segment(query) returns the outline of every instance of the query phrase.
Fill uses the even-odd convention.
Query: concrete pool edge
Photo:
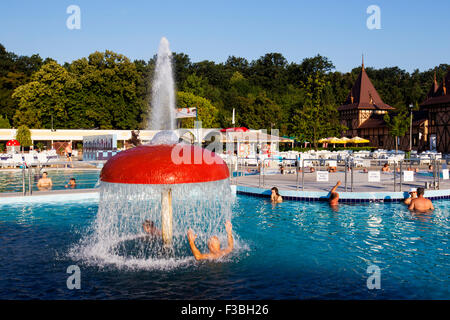
[[[401,192],[339,192],[340,197],[339,202],[350,203],[375,202],[402,202],[407,196],[409,191],[405,191]],[[328,198],[329,192],[323,191],[307,191],[285,190],[279,189],[279,193],[285,200],[302,201],[324,201]],[[271,194],[270,189],[267,189],[236,185],[236,193],[251,196],[269,198]],[[433,200],[450,199],[450,189],[445,189],[441,190],[425,190],[425,197]]]
[[[52,203],[56,202],[60,203],[66,201],[99,201],[99,189],[79,189],[77,190],[65,190],[38,192],[30,196],[28,195],[24,196],[20,193],[6,193],[0,194],[0,204],[35,203]],[[339,192],[340,196],[340,202],[347,203],[378,202],[401,202],[406,198],[408,191],[401,192]],[[325,201],[328,197],[328,192],[322,191],[307,191],[285,190],[278,190],[285,200],[300,201]],[[232,193],[258,197],[269,198],[271,193],[270,189],[243,186],[235,185],[231,185]],[[450,199],[450,189],[442,190],[426,190],[424,196],[432,200]]]
[[[8,204],[29,203],[52,203],[56,202],[60,203],[62,202],[94,200],[98,201],[99,197],[99,189],[79,189],[77,190],[64,190],[50,191],[36,192],[31,195],[27,195],[23,196],[22,193],[6,193],[0,194],[0,205]]]

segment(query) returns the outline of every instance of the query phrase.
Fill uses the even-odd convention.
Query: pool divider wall
[[[98,190],[86,189],[85,192],[78,192],[74,193],[62,192],[57,191],[43,195],[24,196],[20,195],[14,196],[0,196],[0,205],[11,205],[21,203],[56,203],[78,201],[99,201],[99,194]],[[340,202],[349,203],[372,202],[400,202],[404,200],[408,192],[339,192],[340,196]],[[301,191],[289,190],[279,190],[285,200],[302,201],[325,201],[328,197],[328,192]],[[258,197],[269,198],[271,193],[270,189],[262,189],[253,187],[237,186],[231,185],[232,194],[240,194]],[[450,189],[443,190],[426,190],[424,196],[432,200],[450,199]]]
[[[407,191],[403,192],[339,192],[339,201],[346,203],[377,202],[401,202],[407,197],[408,193]],[[285,190],[279,190],[281,196],[286,200],[301,201],[326,201],[329,196],[329,192],[325,191],[307,191]],[[272,190],[253,187],[237,186],[236,189],[237,194],[247,195],[266,198],[270,198]],[[446,199],[450,199],[450,189],[446,189],[444,190],[425,190],[425,197],[433,200]]]

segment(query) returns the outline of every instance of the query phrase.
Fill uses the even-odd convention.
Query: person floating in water
[[[281,203],[283,200],[282,196],[279,193],[278,188],[274,187],[271,190],[271,201],[274,203]]]
[[[404,200],[404,204],[408,205],[409,206],[411,204],[412,200],[417,198],[417,190],[416,188],[412,188],[409,193],[410,197],[409,197]]]
[[[337,188],[341,185],[341,180],[337,181],[336,185],[331,189],[329,198],[328,199],[329,205],[332,207],[337,207],[339,199],[339,194],[340,193],[336,192]]]
[[[408,208],[410,211],[414,211],[418,213],[425,213],[429,212],[434,209],[434,207],[431,201],[431,200],[424,198],[424,188],[421,187],[417,189],[417,198],[411,200],[411,202]]]
[[[143,224],[143,228],[145,233],[153,237],[162,235],[160,230],[156,227],[155,226],[153,221],[149,220],[145,220]]]
[[[69,181],[69,183],[64,187],[67,188],[76,188],[76,182],[75,178],[71,178]]]
[[[48,173],[47,172],[43,172],[42,176],[38,181],[37,185],[38,189],[42,191],[49,190],[52,188],[52,179],[48,177]]]
[[[207,260],[217,259],[222,257],[228,254],[232,251],[234,246],[234,242],[232,234],[232,224],[228,219],[225,224],[228,240],[228,246],[225,250],[220,248],[220,242],[217,236],[213,236],[209,239],[208,243],[209,253],[201,253],[195,244],[195,239],[198,237],[194,233],[192,229],[188,229],[187,235],[190,246],[194,256],[196,260],[202,260],[209,259]]]

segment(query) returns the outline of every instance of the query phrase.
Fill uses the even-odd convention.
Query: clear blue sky
[[[112,50],[126,55],[131,59],[148,59],[155,55],[160,37],[165,36],[170,40],[172,51],[183,52],[189,55],[192,61],[211,60],[222,63],[230,55],[245,57],[250,61],[270,52],[280,52],[290,61],[300,62],[303,58],[315,55],[319,53],[330,58],[338,71],[346,72],[359,65],[364,52],[366,66],[377,67],[398,66],[409,71],[416,69],[425,70],[442,63],[450,63],[450,0],[419,1],[395,0],[302,1],[229,0],[137,1],[72,0],[36,1],[13,0],[0,3],[0,41],[8,50],[20,55],[38,53],[43,57],[52,57],[61,63],[84,57],[95,51]],[[78,5],[81,10],[81,30],[69,30],[66,26],[67,17],[66,8],[72,4]],[[370,30],[366,27],[367,7],[374,4],[381,8],[381,30]]]

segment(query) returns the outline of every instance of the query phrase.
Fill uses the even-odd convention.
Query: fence
[[[449,189],[447,160],[437,159],[436,157],[425,162],[423,158],[395,159],[381,159],[355,158],[350,156],[345,158],[324,159],[320,158],[287,159],[271,158],[260,159],[256,158],[241,158],[235,157],[226,161],[229,166],[232,184],[244,184],[256,186],[260,188],[283,185],[288,189],[292,189],[304,191],[318,189],[323,190],[325,186],[319,182],[328,182],[328,177],[332,176],[331,173],[339,173],[334,176],[336,181],[340,178],[343,182],[342,186],[345,191],[381,191],[404,191],[405,186],[414,187],[423,187],[427,189],[440,189],[442,179],[447,180]],[[316,180],[310,180],[311,176],[305,177],[310,172],[316,172]],[[318,178],[319,173],[324,177],[323,181]],[[381,170],[387,164],[387,169]],[[292,174],[296,175],[291,180]]]

